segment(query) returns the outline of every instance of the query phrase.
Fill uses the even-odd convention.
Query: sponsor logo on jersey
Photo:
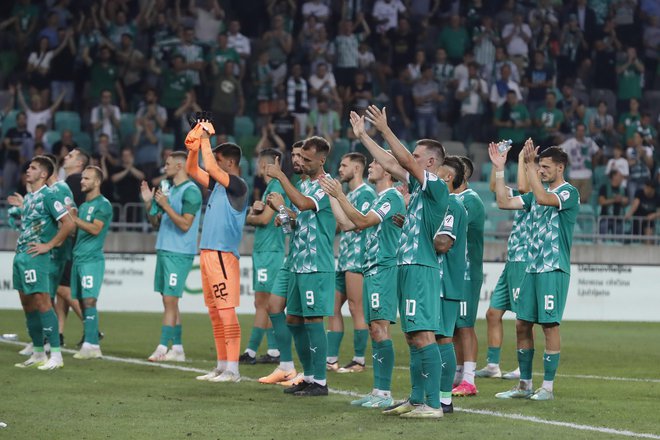
[[[361,211],[364,211],[368,209],[370,205],[371,204],[367,201],[366,201],[362,204]]]
[[[61,202],[57,201],[55,201],[54,203],[54,207],[57,211],[61,211],[65,208],[64,207]]]
[[[565,202],[566,201],[570,198],[570,192],[566,190],[562,191],[559,194],[560,199]]]
[[[444,222],[444,226],[448,228],[453,228],[454,220],[454,216],[452,215],[447,215],[445,218]]]

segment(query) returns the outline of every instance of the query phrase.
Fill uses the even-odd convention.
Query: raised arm
[[[199,167],[199,150],[201,141],[199,137],[198,125],[188,133],[188,134],[185,140],[186,147],[189,151],[186,163],[186,171],[188,175],[205,188],[208,188],[210,181],[209,174]]]
[[[376,128],[383,135],[384,139],[388,144],[394,157],[400,166],[416,179],[422,183],[424,180],[424,170],[415,160],[413,156],[403,144],[399,140],[388,125],[387,122],[386,108],[384,107],[382,111],[372,104],[367,110],[367,118]],[[406,176],[396,175],[395,178],[405,181]]]
[[[499,153],[496,143],[490,143],[489,148],[489,155],[492,162],[495,175],[495,191],[497,204],[500,209],[511,210],[523,209],[523,203],[519,197],[512,198],[505,184],[504,173],[504,168],[509,149],[503,154]]]
[[[295,187],[289,180],[283,172],[278,164],[268,164],[265,171],[266,175],[279,181],[290,201],[301,211],[312,210],[316,210],[316,203],[310,198],[304,195],[299,191]]]
[[[529,179],[527,177],[527,171],[524,165],[524,151],[522,148],[519,154],[519,164],[517,172],[517,176],[518,192],[521,194],[529,193],[530,189]]]
[[[524,147],[525,165],[527,168],[527,177],[529,182],[530,188],[533,193],[536,200],[539,205],[548,206],[560,207],[560,201],[557,195],[546,190],[541,181],[539,175],[536,171],[536,165],[535,161],[538,147],[535,147],[530,137],[526,142]]]
[[[355,135],[367,149],[374,158],[384,169],[398,180],[401,181],[405,181],[407,172],[397,161],[395,157],[390,154],[376,143],[368,134],[365,128],[365,116],[359,116],[356,112],[351,112],[350,117],[350,121]]]

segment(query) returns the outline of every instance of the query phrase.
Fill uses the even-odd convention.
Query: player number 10
[[[554,308],[554,295],[545,295],[544,298],[544,309],[547,310],[553,310]]]

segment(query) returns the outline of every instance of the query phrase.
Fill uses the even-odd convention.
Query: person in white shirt
[[[514,21],[504,26],[501,36],[506,47],[508,55],[514,58],[521,58],[526,61],[528,59],[529,49],[529,44],[532,38],[532,33],[531,28],[527,24],[523,22],[523,18],[522,14],[518,13],[514,17]]]
[[[399,0],[377,0],[374,4],[372,11],[372,16],[377,24],[376,29],[377,33],[384,34],[388,31],[397,27],[399,13],[402,13],[406,11],[404,4]]]
[[[246,61],[251,56],[251,44],[249,38],[240,33],[240,22],[237,20],[232,20],[229,24],[227,39],[227,46],[236,50],[240,57],[240,65],[241,79],[245,73],[246,69],[245,67]]]
[[[625,184],[629,175],[629,164],[624,154],[625,152],[623,146],[620,144],[615,144],[613,151],[613,157],[609,159],[606,165],[605,174],[609,175],[612,170],[617,170],[624,178],[624,184]]]
[[[481,128],[482,119],[485,109],[485,104],[488,99],[488,84],[478,75],[479,65],[473,61],[468,66],[468,78],[463,80],[459,83],[455,98],[461,102],[461,117],[456,130],[456,137],[466,145],[471,141],[478,140]]]
[[[302,7],[302,13],[304,18],[306,18],[310,15],[314,15],[319,22],[325,22],[328,18],[330,12],[328,6],[319,0],[310,0],[312,1],[305,2]]]
[[[569,157],[570,170],[569,173],[569,182],[579,191],[581,203],[589,203],[593,188],[592,183],[593,167],[592,163],[598,163],[601,153],[600,149],[596,143],[590,138],[586,136],[586,127],[583,123],[579,123],[576,127],[575,137],[569,139],[558,146],[566,152]]]
[[[199,2],[189,1],[189,11],[195,19],[195,38],[200,42],[208,44],[214,44],[222,26],[222,21],[226,14],[219,4],[217,0],[210,0],[204,3],[207,7],[202,7],[198,5]]]
[[[514,91],[519,102],[523,100],[519,86],[511,77],[511,67],[507,64],[503,64],[501,68],[501,78],[492,84],[490,94],[490,100],[494,110],[506,102],[507,98],[507,93],[510,91]]]
[[[330,72],[328,72],[328,67],[326,63],[319,63],[316,69],[316,73],[310,76],[309,83],[310,88],[309,93],[312,98],[310,100],[309,106],[311,110],[316,109],[317,104],[317,100],[323,97],[340,106],[341,102],[336,87],[336,81],[334,75]]]
[[[103,134],[107,135],[111,144],[116,144],[119,140],[118,132],[120,123],[120,111],[118,106],[112,104],[112,93],[108,90],[103,90],[101,94],[101,103],[92,109],[90,121],[94,132],[94,141],[98,140],[99,136]]]
[[[21,108],[25,113],[27,118],[27,131],[32,135],[30,136],[35,137],[37,125],[42,124],[50,129],[53,116],[61,104],[63,100],[65,92],[63,90],[60,95],[56,100],[49,108],[45,108],[45,103],[40,94],[32,94],[30,100],[30,107],[26,103],[23,95],[21,86],[19,83],[17,90],[18,101]]]

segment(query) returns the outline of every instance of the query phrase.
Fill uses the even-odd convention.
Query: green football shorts
[[[468,289],[467,301],[461,301],[458,319],[456,325],[457,328],[470,328],[475,326],[476,319],[483,280],[466,280],[465,284]]]
[[[27,295],[38,293],[51,293],[51,260],[50,253],[34,256],[24,253],[17,253],[14,258],[13,263],[13,288]]]
[[[271,293],[280,269],[283,265],[284,259],[284,252],[258,252],[253,254],[253,290],[256,292],[262,292]]]
[[[79,263],[74,260],[72,267],[71,278],[71,294],[73,299],[81,300],[87,298],[93,298],[98,299],[103,282],[105,265],[105,259],[95,261]]]
[[[568,293],[570,279],[570,275],[558,270],[541,273],[526,273],[523,279],[517,305],[517,319],[540,324],[561,323]]]
[[[490,300],[490,307],[499,310],[516,312],[517,301],[520,293],[520,288],[524,277],[527,264],[523,262],[507,262],[501,275],[499,278]]]
[[[419,265],[399,265],[398,270],[398,296],[402,330],[406,333],[418,331],[431,331],[435,333],[438,329],[440,306],[440,271],[436,268]]]
[[[184,292],[187,278],[193,264],[194,255],[163,251],[158,250],[157,255],[156,266],[154,280],[154,291],[166,296],[174,296],[181,298]]]
[[[377,267],[377,274],[365,276],[363,280],[363,305],[366,323],[378,320],[384,320],[392,323],[396,322],[398,300],[397,295],[397,285],[398,269],[396,265],[391,267]]]
[[[287,298],[287,315],[300,316],[307,318],[333,316],[335,298],[333,281],[335,277],[334,272],[316,272],[312,273],[291,273],[289,284],[289,290]]]

